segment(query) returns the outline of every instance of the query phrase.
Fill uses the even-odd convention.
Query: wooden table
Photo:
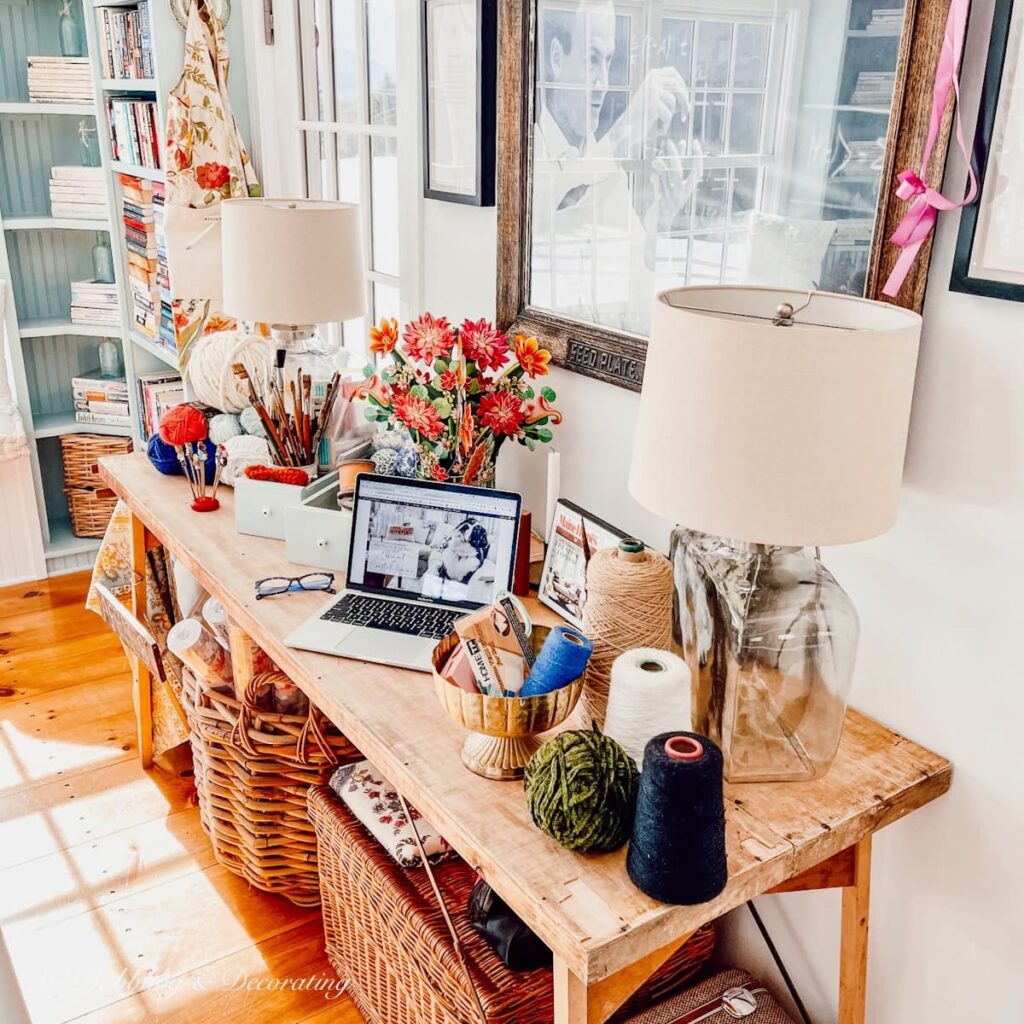
[[[842,887],[840,1024],[862,1024],[865,1018],[870,846],[873,833],[946,792],[953,772],[949,762],[857,712],[849,711],[838,756],[824,778],[811,782],[726,785],[729,882],[717,899],[699,906],[675,907],[652,901],[628,882],[623,854],[579,855],[563,850],[531,824],[520,783],[487,781],[464,770],[458,753],[465,734],[441,709],[426,674],[289,649],[282,639],[324,602],[323,594],[297,594],[256,602],[253,583],[258,577],[298,575],[309,569],[285,561],[283,543],[235,533],[232,490],[221,488],[222,509],[205,515],[190,511],[188,486],[182,478],[160,476],[141,453],[103,459],[101,465],[105,481],[126,501],[134,518],[135,569],[143,570],[148,533],[162,542],[354,743],[441,832],[552,949],[556,1024],[602,1023],[701,925],[763,893]],[[137,707],[148,709],[149,676],[143,664],[137,665]],[[146,752],[148,724],[140,715],[140,751]]]

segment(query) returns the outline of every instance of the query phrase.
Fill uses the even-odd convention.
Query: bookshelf
[[[156,137],[162,141],[167,95],[181,73],[184,37],[165,0],[74,0],[82,30],[93,97],[87,101],[35,102],[29,97],[27,57],[60,55],[59,12],[64,0],[32,0],[28,3],[0,0],[0,279],[9,282],[6,324],[15,392],[30,440],[32,475],[47,572],[52,575],[90,566],[100,541],[71,534],[59,438],[64,433],[91,432],[133,437],[141,445],[136,386],[138,375],[177,367],[177,355],[135,330],[128,288],[128,257],[122,215],[121,174],[162,183],[164,171],[114,160],[107,122],[107,98],[137,96],[156,104]],[[74,415],[71,379],[97,369],[99,345],[109,339],[119,343],[129,394],[131,426],[79,424]],[[84,218],[52,216],[49,189],[50,167],[82,164],[81,126],[97,135],[105,216]],[[124,14],[141,9],[147,17],[151,53],[144,77],[111,77],[109,61],[102,55],[96,11],[106,8]],[[110,242],[120,314],[116,325],[73,323],[71,313],[71,282],[93,278],[91,251],[98,232]],[[240,5],[226,30],[232,54],[231,99],[241,130],[248,134],[248,113]]]

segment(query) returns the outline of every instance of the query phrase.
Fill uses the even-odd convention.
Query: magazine
[[[597,551],[615,545],[627,535],[567,500],[560,499],[556,503],[551,532],[538,593],[539,600],[578,627],[582,627],[587,565],[592,554]]]

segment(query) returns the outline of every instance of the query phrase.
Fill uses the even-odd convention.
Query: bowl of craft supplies
[[[469,731],[461,752],[463,764],[474,773],[493,780],[522,779],[525,765],[541,745],[540,735],[560,725],[573,711],[583,690],[583,674],[593,646],[583,634],[572,627],[532,625],[521,602],[507,594],[494,603],[457,620],[454,632],[436,646],[433,656],[435,691],[449,716]]]

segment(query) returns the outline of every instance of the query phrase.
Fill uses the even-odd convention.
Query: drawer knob
[[[269,517],[271,514],[271,510],[268,506],[261,509],[261,514],[265,517]]]
[[[325,538],[321,538],[316,541],[316,545],[318,549],[322,549],[327,548],[328,542]]]

